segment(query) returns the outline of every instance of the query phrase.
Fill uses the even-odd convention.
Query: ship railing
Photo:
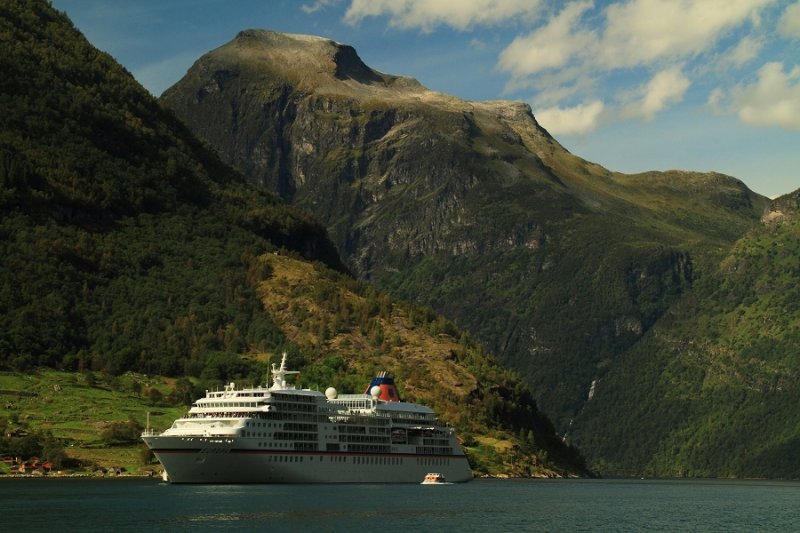
[[[155,429],[151,428],[147,428],[142,431],[141,436],[144,437],[148,437],[155,436],[159,434]]]

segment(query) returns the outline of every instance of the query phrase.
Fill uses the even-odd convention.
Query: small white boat
[[[420,484],[450,484],[447,483],[444,475],[440,473],[433,472],[431,473],[427,473],[424,479]]]

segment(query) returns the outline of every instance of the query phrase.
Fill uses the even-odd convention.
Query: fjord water
[[[439,485],[170,485],[147,479],[0,479],[0,499],[5,516],[0,524],[0,530],[119,531],[389,531],[596,531],[797,531],[800,526],[800,482],[741,481],[607,480],[476,480],[467,484]]]

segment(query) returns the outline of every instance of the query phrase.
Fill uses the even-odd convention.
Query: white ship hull
[[[445,456],[424,456],[409,454],[379,454],[304,452],[252,449],[237,446],[238,439],[225,439],[201,437],[190,437],[147,436],[143,438],[164,467],[169,481],[175,483],[420,483],[433,468],[442,473],[449,482],[464,482],[473,479],[466,456],[461,455]]]

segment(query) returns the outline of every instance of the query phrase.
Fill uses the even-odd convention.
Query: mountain
[[[560,432],[587,441],[589,425],[595,441],[609,440],[634,419],[621,410],[603,428],[589,420],[588,400],[594,387],[627,365],[630,353],[652,336],[651,329],[672,308],[695,292],[695,285],[713,274],[738,239],[757,226],[769,202],[736,179],[722,174],[675,171],[628,175],[614,172],[569,153],[537,123],[528,105],[507,101],[473,102],[430,91],[413,79],[381,73],[365,65],[351,47],[323,38],[246,29],[225,45],[202,56],[161,98],[195,133],[217,149],[222,158],[243,171],[248,180],[313,213],[327,228],[347,267],[356,275],[401,298],[432,307],[471,333],[506,365],[520,372]],[[603,448],[592,446],[590,461],[600,466],[613,464]]]
[[[406,398],[426,400],[463,434],[469,457],[477,473],[547,476],[588,475],[580,455],[557,436],[550,421],[539,411],[527,386],[453,325],[431,311],[400,303],[351,278],[322,226],[310,216],[263,189],[252,186],[197,138],[108,55],[97,50],[46,1],[9,0],[0,4],[0,180],[0,368],[20,400],[0,406],[0,426],[34,432],[45,442],[78,438],[78,445],[96,446],[84,427],[141,427],[145,420],[115,420],[127,414],[108,411],[135,391],[137,406],[144,382],[153,401],[184,401],[191,390],[220,385],[232,379],[263,383],[270,360],[287,350],[307,385],[337,384],[344,392],[360,391],[376,368],[392,370]],[[66,390],[81,405],[99,402],[98,385],[104,388],[102,409],[53,408],[57,392]],[[48,379],[25,379],[42,366],[83,373],[61,385]],[[178,378],[172,391],[156,389],[154,373]],[[20,443],[3,431],[0,448],[8,451]],[[124,382],[135,389],[116,391]]]
[[[660,476],[800,478],[800,460],[796,452],[800,439],[800,414],[796,408],[800,393],[800,357],[797,350],[800,336],[800,190],[775,200],[755,228],[751,229],[729,249],[722,260],[696,286],[691,293],[671,308],[605,379],[596,384],[594,395],[576,422],[574,441],[591,457],[603,457],[597,468],[619,474],[641,473]],[[612,423],[617,432],[603,434],[601,428]],[[617,424],[620,411],[628,413],[624,424]]]

